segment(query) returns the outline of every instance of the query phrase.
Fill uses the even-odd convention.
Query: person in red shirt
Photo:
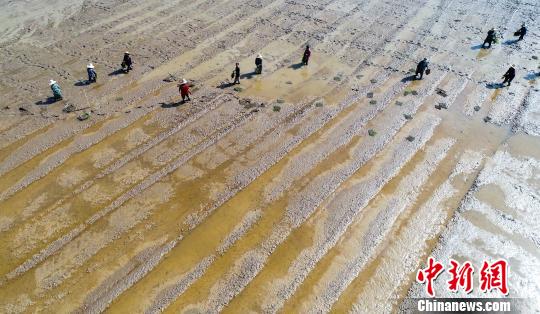
[[[191,94],[190,87],[186,79],[183,79],[181,84],[179,84],[179,91],[182,97],[182,101],[185,102],[186,100],[191,101],[190,97],[188,96]]]

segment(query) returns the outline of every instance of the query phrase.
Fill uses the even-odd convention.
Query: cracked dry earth
[[[527,313],[540,310],[540,96],[536,77],[540,32],[536,19],[540,14],[539,1],[375,0],[140,1],[0,1],[0,57],[0,313],[42,313],[271,312],[294,313],[344,312],[373,313],[399,312],[406,297],[423,296],[423,288],[413,279],[428,257],[474,262],[504,258],[510,263],[508,282],[511,296],[527,298]],[[180,105],[175,82],[168,77],[186,78],[194,83],[193,101]],[[429,57],[433,73],[419,82],[407,79],[421,58]],[[506,38],[489,50],[478,49],[489,27],[498,27]],[[517,77],[509,88],[491,89],[510,64],[517,64]],[[50,77],[60,82],[66,100],[47,105]],[[130,50],[136,66],[128,75],[116,72],[124,50]],[[227,87],[227,79],[237,59],[243,72],[240,88]],[[530,29],[523,42],[510,43],[512,32],[524,21]],[[98,83],[84,86],[87,62],[96,64]],[[258,77],[251,74],[254,56],[260,52],[264,59],[264,73]],[[311,44],[313,56],[308,67],[298,66],[304,45]],[[67,103],[90,112],[89,120],[76,120],[81,111],[61,112]],[[440,279],[436,291],[451,296]]]

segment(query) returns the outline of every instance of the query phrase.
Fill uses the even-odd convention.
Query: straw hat
[[[51,79],[49,82],[49,85],[52,85],[57,83],[57,82]]]
[[[95,66],[91,63],[90,62],[87,66],[87,68],[93,69],[94,67]]]
[[[258,58],[262,59],[262,55],[260,54],[258,54],[257,57]]]
[[[189,82],[185,79],[182,79],[181,85],[182,84],[186,84]]]
[[[129,51],[125,51],[125,54],[130,54]]]

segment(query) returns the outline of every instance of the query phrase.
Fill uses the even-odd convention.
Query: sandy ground
[[[540,311],[540,124],[540,99],[537,75],[540,30],[535,20],[540,14],[540,4],[535,0],[512,1],[418,0],[216,1],[0,1],[0,284],[0,313],[44,312],[49,313],[264,312],[303,313],[336,312],[380,313],[406,311],[406,298],[424,297],[424,286],[415,282],[415,275],[430,255],[443,262],[505,258],[509,263],[509,296],[527,299],[526,312]],[[185,77],[193,83],[193,101],[181,104],[175,80]],[[432,73],[419,82],[409,79],[418,60],[429,57]],[[479,49],[485,34],[492,25],[505,37],[490,50]],[[494,88],[510,64],[516,64],[517,76],[510,87]],[[123,52],[128,49],[134,58],[134,70],[127,75],[118,71]],[[59,81],[66,99],[50,102],[49,78]],[[241,62],[241,84],[235,88],[228,84],[235,62]],[[99,82],[85,85],[87,62],[95,63]],[[514,43],[512,34],[524,21],[530,30],[524,41]],[[313,56],[308,67],[298,65],[306,43],[312,46]],[[255,54],[263,53],[264,69],[262,76],[252,73]],[[451,296],[442,277],[436,283],[437,296]],[[78,110],[68,114],[61,110],[70,103]],[[87,121],[76,120],[83,111],[91,115]]]

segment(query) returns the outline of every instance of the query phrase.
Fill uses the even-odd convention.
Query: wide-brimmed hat
[[[125,54],[130,54],[129,51],[125,51]]]
[[[257,58],[261,58],[262,60],[262,56],[263,55],[259,54],[258,53]]]
[[[91,63],[90,62],[87,66],[87,68],[93,69],[94,67],[95,66]]]
[[[57,83],[57,82],[51,79],[49,82],[49,85],[52,85]]]
[[[182,79],[181,85],[182,84],[186,84],[189,82],[185,79]]]

